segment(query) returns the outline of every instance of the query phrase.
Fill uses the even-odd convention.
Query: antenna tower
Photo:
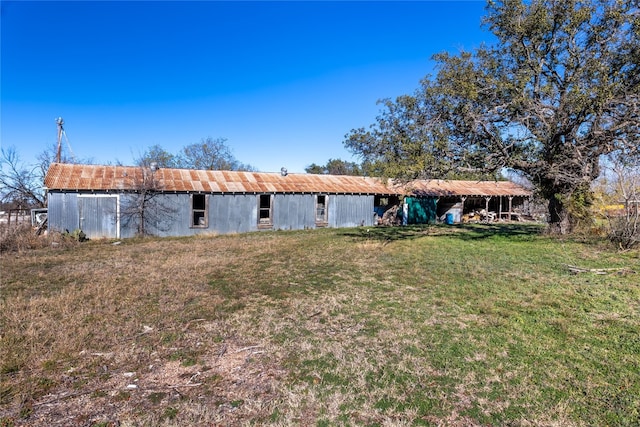
[[[56,122],[58,131],[57,132],[57,149],[55,161],[56,163],[60,163],[62,159],[61,155],[62,149],[62,136],[64,135],[69,150],[73,160],[74,157],[69,141],[63,126],[64,125],[64,121],[62,117],[57,117]]]
[[[57,149],[55,162],[60,164],[61,158],[61,147],[62,135],[64,132],[63,124],[64,124],[62,117],[58,117],[56,120],[58,132],[57,130]]]

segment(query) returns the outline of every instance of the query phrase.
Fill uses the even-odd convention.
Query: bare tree
[[[176,168],[180,167],[180,160],[177,155],[172,154],[157,144],[155,144],[147,149],[136,162],[138,166],[150,167],[153,164],[160,168]]]
[[[228,170],[251,171],[255,170],[252,166],[239,162],[233,155],[224,138],[218,138],[214,139],[209,137],[198,143],[192,144],[184,147],[179,155],[179,167],[204,170]]]
[[[617,205],[621,205],[623,209],[615,209],[605,212],[609,225],[609,238],[623,250],[630,249],[640,244],[640,159],[636,157],[618,156],[610,157],[606,167],[611,176],[609,192],[611,200]]]
[[[17,208],[29,208],[44,207],[46,204],[46,197],[43,185],[43,178],[44,174],[40,165],[26,165],[21,159],[15,147],[9,147],[0,149],[0,200],[4,203],[10,204]]]
[[[121,221],[125,225],[135,224],[138,236],[143,236],[152,235],[156,232],[164,229],[167,220],[173,217],[175,210],[162,196],[163,185],[155,168],[149,168],[142,166],[135,170],[134,176],[130,177],[133,184],[133,190],[129,193],[126,201],[122,204],[120,214]]]

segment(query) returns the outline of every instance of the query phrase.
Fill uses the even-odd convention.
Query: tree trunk
[[[549,213],[549,217],[548,224],[550,233],[563,235],[571,233],[571,226],[570,215],[567,204],[569,198],[568,196],[557,193],[550,197],[549,198],[549,203],[548,207]]]
[[[146,232],[145,228],[146,222],[146,192],[142,191],[140,194],[139,209],[138,213],[139,217],[138,230],[138,236],[142,237],[146,236]]]

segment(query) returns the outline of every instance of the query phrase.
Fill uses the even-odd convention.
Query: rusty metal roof
[[[532,192],[510,181],[488,181],[442,180],[420,180],[400,185],[394,187],[402,190],[404,194],[410,194],[418,196],[438,197],[453,196],[531,196]]]
[[[387,186],[384,179],[366,177],[291,173],[284,176],[278,173],[176,169],[159,168],[153,173],[162,191],[177,192],[238,193],[309,193],[407,195],[430,197],[461,196],[531,196],[531,192],[510,181],[465,181],[443,180],[420,180]],[[45,185],[49,190],[92,191],[132,191],[139,187],[145,173],[149,174],[150,170],[132,166],[112,166],[52,163],[45,177]]]
[[[380,179],[365,177],[290,173],[285,176],[277,173],[173,169],[159,168],[155,171],[153,177],[157,180],[162,191],[178,192],[245,193],[322,193],[345,194],[380,194],[385,195],[394,193]],[[136,190],[142,181],[144,173],[150,174],[150,169],[143,170],[139,167],[52,163],[46,175],[45,186],[50,190],[93,191]]]

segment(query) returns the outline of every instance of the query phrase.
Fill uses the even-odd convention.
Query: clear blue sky
[[[278,171],[284,165],[291,172],[302,172],[310,163],[324,164],[330,157],[356,161],[343,146],[344,135],[352,129],[373,124],[380,108],[375,101],[414,92],[423,76],[433,72],[432,54],[444,51],[455,52],[476,48],[483,42],[492,43],[492,35],[481,24],[485,3],[478,1],[343,2],[196,1],[192,2],[1,1],[1,129],[2,147],[15,146],[24,163],[35,163],[36,155],[57,142],[55,118],[61,115],[74,157],[98,163],[130,163],[154,143],[173,153],[206,137],[225,138],[236,158],[265,172]]]

